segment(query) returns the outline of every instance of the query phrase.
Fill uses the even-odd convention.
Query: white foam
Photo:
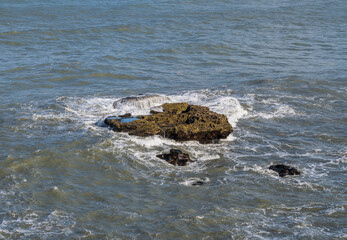
[[[276,177],[278,176],[278,173],[274,172],[275,171],[270,170],[266,167],[260,166],[256,164],[248,166],[241,166],[241,170],[246,171],[248,171],[262,174],[263,175],[265,174],[269,176]],[[237,170],[235,169],[239,167],[238,166],[234,166],[233,170]]]
[[[160,147],[164,146],[164,144],[175,144],[174,140],[166,139],[160,136],[156,136],[142,137],[138,137],[134,136],[130,141],[147,148]]]
[[[170,96],[173,101],[182,102],[188,102],[189,104],[200,105],[205,106],[210,108],[210,110],[221,114],[225,114],[228,118],[228,120],[234,128],[238,120],[244,117],[248,114],[248,111],[243,108],[237,98],[230,96],[231,92],[229,91],[224,91],[226,92],[220,91],[202,90],[198,92],[188,91],[182,95]]]
[[[142,115],[149,114],[150,110],[152,110],[161,111],[161,110],[160,106],[165,103],[171,102],[171,101],[170,97],[163,95],[154,94],[152,95],[136,96],[130,99],[124,98],[117,99],[113,104],[115,111],[118,115],[128,113],[130,113],[135,116],[138,115]]]
[[[211,154],[213,155],[205,155],[199,158],[199,161],[207,161],[216,160],[220,159],[220,156],[215,154]]]
[[[330,208],[326,210],[327,215],[332,215],[336,213],[346,212],[345,211],[345,207],[343,206],[334,206],[330,207]]]
[[[156,106],[162,105],[164,103],[171,100],[170,99],[170,98],[166,96],[157,94],[149,94],[147,95],[142,95],[132,96],[124,98],[119,99],[114,102],[113,105],[115,108],[126,105],[131,106],[133,106],[137,108],[150,108]]]
[[[346,164],[347,162],[347,153],[343,153],[343,154],[344,155],[337,159],[338,164],[339,163],[343,163]]]
[[[113,98],[105,98],[96,97],[92,98],[83,99],[75,98],[67,98],[64,103],[66,105],[65,109],[68,114],[72,119],[89,124],[94,124],[100,117],[105,115],[112,114],[114,111],[112,106]]]
[[[297,115],[297,114],[294,109],[287,105],[283,105],[285,104],[278,106],[274,111],[270,112],[261,112],[257,114],[259,116],[266,119],[279,118],[284,118],[284,117]]]
[[[319,191],[317,192],[324,191],[331,191],[331,189],[329,189],[321,185],[315,183],[302,180],[298,179],[294,179],[296,180],[292,181],[293,186],[298,187],[296,188],[302,189],[314,191]]]
[[[200,181],[204,183],[210,182],[210,179],[207,177],[203,178],[189,178],[183,181],[179,182],[180,185],[188,186],[192,186],[193,184],[194,183]]]
[[[224,142],[231,142],[236,140],[238,138],[232,134],[230,134],[226,139],[222,139],[219,141]]]
[[[207,104],[210,108],[213,111],[227,115],[229,122],[235,127],[239,119],[247,115],[248,113],[241,105],[237,99],[233,97],[229,96],[225,97],[223,97],[215,99],[215,100],[208,104]]]
[[[62,236],[66,237],[73,233],[71,229],[76,222],[74,218],[71,215],[61,211],[56,210],[47,215],[42,212],[37,212],[30,210],[25,210],[25,211],[12,214],[11,218],[2,221],[0,225],[0,235],[19,234],[26,238],[30,238],[33,236],[40,236],[45,239],[46,238],[55,238],[55,236]]]

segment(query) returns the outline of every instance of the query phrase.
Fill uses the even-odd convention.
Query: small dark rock
[[[119,115],[119,117],[124,118],[131,118],[132,117],[131,113],[127,113],[123,115]]]
[[[198,180],[200,181],[193,182],[192,185],[193,186],[203,185],[204,183],[205,182]]]
[[[271,170],[275,171],[280,175],[278,176],[283,177],[287,175],[300,175],[300,172],[295,168],[282,164],[278,164],[276,165],[272,165],[268,168]]]
[[[191,160],[188,154],[182,152],[181,150],[177,149],[171,149],[169,154],[163,154],[157,155],[157,157],[165,160],[169,163],[175,165],[182,166],[184,166],[188,163],[186,162],[191,162]]]

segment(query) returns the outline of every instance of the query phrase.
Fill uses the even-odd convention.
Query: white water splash
[[[272,112],[261,112],[257,114],[258,116],[266,119],[279,118],[284,118],[284,117],[297,115],[297,114],[294,109],[287,105],[283,105],[285,104],[277,106]]]
[[[180,185],[189,186],[194,186],[194,184],[201,182],[202,184],[210,182],[210,179],[207,177],[203,178],[189,178],[183,181],[179,182]]]
[[[162,95],[154,94],[152,95],[146,95],[134,96],[123,98],[116,100],[113,104],[113,106],[118,114],[121,114],[130,113],[133,115],[149,114],[149,112],[152,108],[157,107],[165,103],[171,102],[171,101],[170,97]],[[158,107],[157,110],[159,110]]]

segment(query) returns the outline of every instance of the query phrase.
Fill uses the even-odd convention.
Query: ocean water
[[[347,2],[342,0],[292,1],[176,0],[84,1],[0,0],[0,239],[347,239],[347,172],[346,135],[347,51]],[[185,102],[206,106],[216,112],[226,114],[235,131],[226,139],[214,144],[203,145],[196,142],[178,142],[157,136],[143,138],[114,132],[103,125],[105,117],[130,111],[134,114],[147,114],[151,108],[164,102],[141,102],[137,105],[123,105],[116,109],[112,105],[115,100],[140,94],[160,94],[173,102]],[[172,166],[156,156],[177,147],[190,155],[194,162],[184,167]],[[278,162],[296,167],[303,174],[282,178],[266,168]],[[196,180],[206,183],[200,186],[191,185]]]

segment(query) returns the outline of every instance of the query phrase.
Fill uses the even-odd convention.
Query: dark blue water
[[[343,239],[347,238],[346,158],[347,20],[347,3],[343,1],[172,1],[61,1],[0,1],[0,239]],[[181,143],[155,136],[144,138],[113,132],[101,125],[105,117],[130,112],[140,114],[149,113],[148,102],[113,109],[112,103],[123,97],[146,93],[163,95],[171,102],[186,102],[202,105],[227,116],[235,132],[219,144],[202,145],[196,142]],[[154,156],[176,147],[190,154],[196,162],[181,168],[171,166]],[[303,173],[299,176],[281,178],[266,168],[273,163],[283,163],[296,167]],[[193,181],[205,181],[203,186],[192,186]]]

